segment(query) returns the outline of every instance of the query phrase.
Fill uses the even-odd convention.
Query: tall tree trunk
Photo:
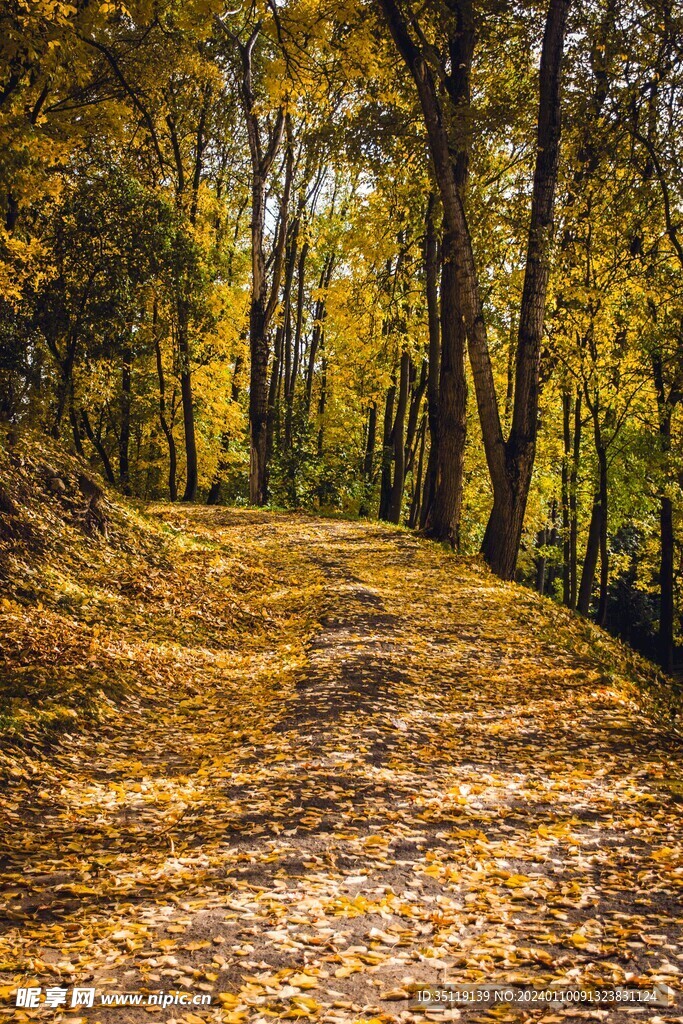
[[[306,378],[306,414],[310,414],[315,367],[319,349],[324,334],[324,323],[326,316],[326,290],[329,286],[334,265],[334,257],[330,255],[325,258],[319,281],[319,296],[315,303],[313,330],[312,330]]]
[[[599,490],[601,509],[599,542],[600,554],[600,575],[599,598],[596,620],[597,624],[604,627],[607,620],[607,612],[609,569],[608,532],[608,477],[607,454],[604,445],[601,440],[598,449],[599,483]]]
[[[428,374],[428,361],[423,360],[420,371],[420,377],[416,379],[415,371],[411,361],[411,369],[410,380],[411,384],[409,409],[405,442],[405,474],[412,472],[416,449],[415,441],[423,398],[426,390]]]
[[[660,561],[659,574],[660,596],[660,616],[658,636],[659,662],[665,672],[672,673],[674,666],[674,641],[673,637],[674,619],[674,536],[672,499],[663,494],[660,498]]]
[[[578,573],[578,476],[582,427],[581,412],[581,394],[577,391],[575,398],[574,415],[573,447],[569,486],[570,538],[570,606],[573,610],[577,607]]]
[[[500,438],[499,429],[491,431],[485,425],[493,417],[486,411],[482,421],[482,428],[489,433],[490,465],[494,492],[494,503],[482,546],[484,556],[496,573],[506,579],[514,576],[535,457],[539,393],[539,371],[553,226],[554,201],[558,169],[561,126],[561,71],[568,0],[550,0],[544,35],[540,69],[540,87],[536,160],[524,282],[520,313],[515,373],[515,389],[511,431],[504,448],[503,466],[499,455],[492,454]],[[475,388],[478,375],[482,406],[496,399],[489,374],[475,373]],[[472,372],[479,360],[475,359]]]
[[[270,382],[268,390],[268,410],[266,456],[267,465],[270,466],[274,445],[274,441],[279,412],[279,401],[281,390],[283,366],[284,324],[279,324],[275,332],[275,342],[273,348],[273,358],[271,367]]]
[[[297,253],[299,222],[298,218],[293,221],[285,249],[284,270],[284,279],[282,295],[282,320],[276,331],[268,401],[267,446],[267,461],[269,465],[274,447],[274,437],[277,430],[279,444],[282,419],[281,414],[281,396],[283,389],[287,405],[291,385],[292,367],[291,293]]]
[[[327,400],[327,359],[323,353],[321,369],[320,390],[318,404],[318,416],[319,424],[317,444],[318,455],[321,459],[323,455],[324,422]]]
[[[171,501],[177,501],[177,450],[172,428],[168,420],[166,412],[166,392],[158,322],[157,304],[155,299],[153,310],[153,333],[159,389],[159,417],[161,426],[167,441],[169,453],[169,473],[168,478],[169,496]]]
[[[420,506],[422,498],[422,484],[424,460],[426,437],[427,420],[423,417],[418,433],[419,452],[416,471],[414,475],[413,495],[407,525],[412,529],[416,528],[420,518]]]
[[[297,286],[296,315],[292,349],[292,357],[291,370],[286,395],[284,450],[289,451],[292,444],[293,420],[293,407],[300,362],[305,296],[305,270],[307,257],[309,250],[309,243],[306,239],[303,244],[299,255],[297,271]]]
[[[474,42],[474,17],[470,0],[455,5],[454,29],[449,37],[450,57],[443,94],[425,57],[411,34],[409,23],[397,0],[378,0],[398,49],[414,79],[423,112],[436,179],[441,195],[445,219],[456,257],[456,278],[460,312],[464,317],[485,451],[494,493],[494,503],[481,550],[494,571],[503,578],[513,578],[534,460],[537,425],[540,349],[542,338],[560,137],[560,75],[568,0],[549,0],[541,57],[537,149],[525,276],[520,316],[512,425],[509,440],[504,441],[487,339],[484,314],[469,228],[460,191],[458,162],[464,146],[456,147],[455,157],[447,125],[463,121],[463,106],[469,95],[469,73]],[[453,109],[445,111],[443,95],[456,96]],[[465,90],[458,81],[467,78]]]
[[[84,457],[85,455],[82,443],[80,425],[76,412],[74,392],[72,387],[69,393],[69,416],[71,424],[75,450],[79,456]]]
[[[437,448],[433,496],[424,529],[425,535],[439,541],[447,541],[456,549],[459,545],[459,535],[466,427],[467,388],[465,374],[465,350],[466,336],[458,298],[456,277],[455,252],[451,236],[447,234],[443,238],[441,285],[441,352],[438,405]]]
[[[268,498],[268,368],[269,350],[264,311],[260,296],[252,302],[250,318],[250,343],[251,355],[249,405],[250,447],[249,499],[252,505],[265,505]]]
[[[253,29],[245,45],[235,39],[240,53],[242,68],[239,90],[245,116],[251,163],[251,233],[252,267],[250,318],[250,353],[251,357],[249,406],[250,446],[249,496],[251,504],[262,505],[267,501],[268,472],[267,455],[269,324],[277,303],[287,229],[287,211],[293,166],[292,147],[288,144],[285,184],[273,257],[272,283],[269,291],[264,243],[267,179],[284,135],[286,120],[283,108],[279,110],[273,127],[264,143],[263,132],[257,111],[257,99],[253,88],[252,53],[262,26],[259,22]]]
[[[566,391],[562,396],[563,424],[563,457],[561,475],[562,516],[563,554],[563,604],[569,608],[571,599],[571,586],[570,505],[569,488],[571,448],[571,425],[572,397]]]
[[[661,485],[659,502],[660,536],[660,557],[659,572],[660,606],[658,641],[659,662],[664,671],[672,673],[674,665],[674,616],[675,612],[674,593],[674,532],[672,500],[666,492],[666,488],[671,448],[671,425],[673,408],[683,397],[679,387],[671,387],[668,395],[664,380],[664,363],[659,351],[652,355],[653,374],[658,406],[660,448],[664,464],[664,479]]]
[[[569,393],[563,394],[563,438],[564,446],[562,472],[562,518],[563,540],[563,602],[567,607],[575,609],[577,600],[577,546],[578,530],[577,507],[577,486],[582,424],[581,419],[581,394],[577,391],[573,396]]]
[[[408,352],[404,351],[401,356],[400,365],[398,398],[395,418],[391,436],[393,451],[394,472],[387,518],[390,522],[398,524],[400,520],[405,479],[405,444],[404,440],[405,422],[408,399],[410,360]]]
[[[550,526],[547,530],[547,543],[550,548],[554,550],[558,545],[557,514],[557,503],[555,499],[551,502],[550,517]],[[554,586],[558,573],[557,565],[553,559],[550,565],[546,567],[545,590],[548,594]]]
[[[127,344],[123,346],[122,355],[121,384],[120,419],[119,446],[119,481],[123,494],[131,494],[129,458],[131,404],[132,353],[131,346]]]
[[[183,417],[186,464],[186,481],[182,501],[195,502],[198,486],[198,464],[192,380],[190,334],[190,299],[184,274],[181,272],[177,287],[177,332],[180,367],[181,397]],[[194,146],[194,164],[190,186],[189,222],[193,227],[196,223],[204,154],[207,145],[206,124],[211,96],[211,87],[207,86],[203,91],[203,98]],[[186,179],[181,148],[175,121],[169,114],[166,119],[171,138],[177,173],[177,200],[180,206],[186,189]]]
[[[231,398],[233,402],[239,401],[240,391],[240,376],[243,368],[244,360],[242,353],[238,353],[235,358],[231,386]],[[246,339],[246,332],[240,336],[241,340]]]
[[[588,616],[590,607],[593,586],[600,549],[600,543],[602,508],[599,490],[594,496],[586,549],[578,595],[577,609],[584,616]]]
[[[59,438],[63,417],[68,405],[70,395],[73,389],[73,373],[78,343],[76,331],[70,331],[66,343],[66,351],[60,362],[60,377],[57,392],[57,401],[55,415],[51,432],[53,437]]]
[[[359,516],[366,516],[370,515],[369,499],[372,487],[375,449],[376,442],[377,410],[376,404],[373,400],[368,409],[367,433],[363,467],[363,493],[360,504],[359,511]]]
[[[293,339],[292,324],[292,296],[294,277],[297,265],[299,232],[301,223],[300,216],[297,216],[291,228],[286,248],[283,294],[283,322],[285,331],[284,346],[284,394],[286,400],[292,385],[292,362],[293,358],[292,343]]]
[[[438,469],[438,454],[439,392],[441,348],[440,319],[438,288],[438,247],[435,223],[435,212],[436,198],[433,193],[429,196],[426,220],[425,247],[425,269],[429,338],[427,395],[428,399],[428,419],[430,439],[430,446],[420,516],[420,525],[424,530],[432,505]]]
[[[178,318],[177,331],[180,368],[181,397],[183,418],[186,461],[186,481],[182,501],[192,502],[196,499],[198,483],[198,468],[194,412],[192,378],[190,362],[189,323],[188,309],[184,297],[178,296]]]
[[[397,385],[393,384],[387,389],[383,426],[382,457],[380,495],[380,500],[378,516],[379,520],[387,520],[389,512],[391,497],[391,467],[393,455],[392,440],[393,411]]]
[[[536,579],[535,584],[537,592],[541,595],[545,593],[547,559],[544,551],[536,556]],[[548,529],[544,528],[538,532],[536,539],[537,548],[544,550],[548,543]]]

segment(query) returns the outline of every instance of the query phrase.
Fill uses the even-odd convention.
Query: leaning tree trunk
[[[487,338],[484,313],[470,231],[459,186],[459,163],[463,146],[454,147],[447,125],[463,122],[462,98],[469,92],[458,85],[461,78],[468,78],[475,31],[473,7],[469,0],[454,5],[453,29],[449,37],[450,74],[442,91],[424,51],[422,35],[413,36],[414,15],[410,20],[397,0],[378,0],[393,38],[415,82],[424,117],[435,174],[443,205],[445,222],[454,246],[458,300],[465,324],[486,457],[494,493],[494,503],[481,550],[494,571],[506,580],[514,575],[535,454],[538,409],[539,371],[560,138],[560,75],[569,0],[550,0],[542,45],[536,162],[516,364],[514,405],[510,438],[504,440]],[[457,97],[446,110],[449,96]]]
[[[496,573],[507,580],[514,575],[535,458],[539,396],[539,371],[553,226],[554,202],[558,170],[561,126],[561,71],[568,0],[551,0],[546,22],[541,59],[536,161],[524,283],[521,305],[515,375],[515,390],[511,433],[504,447],[503,466],[499,457],[491,459],[494,503],[482,546],[484,556]],[[490,449],[495,443],[496,435],[490,435]]]
[[[107,479],[111,484],[115,484],[116,480],[108,454],[103,444],[99,435],[95,433],[90,422],[88,414],[84,408],[80,410],[82,424],[86,435],[100,456]]]

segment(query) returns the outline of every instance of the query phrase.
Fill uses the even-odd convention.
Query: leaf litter
[[[475,560],[457,559],[401,530],[264,512],[160,506],[150,509],[162,537],[157,548],[89,557],[53,600],[8,599],[2,611],[11,671],[62,675],[72,687],[86,670],[103,697],[92,714],[43,743],[26,709],[24,733],[12,733],[0,758],[3,787],[0,834],[3,899],[0,925],[0,1015],[13,1020],[221,1022],[292,1020],[386,1024],[426,1019],[411,1002],[417,986],[447,982],[578,986],[681,987],[680,904],[683,871],[679,741],[668,730],[652,725],[617,674],[631,678],[633,665],[610,640],[519,587],[499,583]],[[9,1004],[9,994],[31,982],[41,986],[91,984],[103,991],[208,993],[211,1006],[21,1010]],[[683,1020],[680,998],[669,1008],[651,1009],[464,1007],[432,1015],[444,1020]],[[59,604],[78,576],[79,599]]]

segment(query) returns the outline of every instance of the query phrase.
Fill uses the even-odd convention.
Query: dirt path
[[[550,616],[537,598],[406,534],[373,526],[251,513],[173,509],[159,514],[194,533],[175,569],[180,603],[168,609],[167,581],[130,580],[112,633],[101,638],[111,660],[136,666],[137,680],[119,715],[84,737],[65,737],[50,765],[30,750],[16,767],[3,801],[2,863],[6,888],[0,940],[0,1013],[13,1020],[162,1021],[266,1021],[278,1018],[345,1022],[425,1019],[410,997],[418,984],[486,982],[544,987],[548,984],[681,988],[680,897],[683,879],[680,751],[614,690],[568,615]],[[95,986],[98,993],[180,991],[212,997],[212,1006],[16,1009],[16,986]],[[683,1019],[681,999],[667,1008],[470,1006],[448,1011],[446,1020]],[[260,599],[235,610],[236,550],[247,574],[261,573]],[[241,615],[242,633],[229,632],[235,615]]]

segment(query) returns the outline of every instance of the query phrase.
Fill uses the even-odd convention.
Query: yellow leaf
[[[310,975],[303,973],[293,975],[289,979],[289,983],[293,986],[303,989],[308,989],[316,987],[318,984],[318,979]]]

